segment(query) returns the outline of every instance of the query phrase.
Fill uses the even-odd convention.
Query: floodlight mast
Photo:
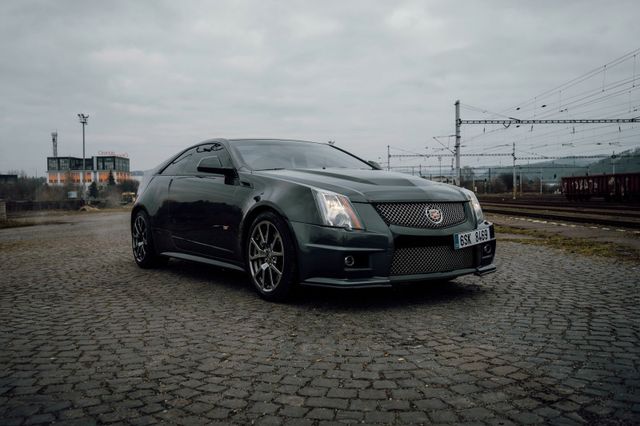
[[[460,101],[456,100],[454,104],[455,108],[455,151],[456,177],[458,180],[457,185],[462,186],[461,174],[460,163],[460,147],[461,143],[460,114]]]
[[[82,193],[82,198],[83,202],[86,202],[85,172],[86,163],[85,156],[85,128],[89,115],[87,114],[80,113],[76,115],[78,115],[79,121],[82,125],[82,140],[83,146],[82,144],[83,159],[81,175]]]

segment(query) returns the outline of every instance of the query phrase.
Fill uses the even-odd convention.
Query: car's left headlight
[[[484,215],[481,208],[480,204],[475,193],[471,191],[464,188],[460,188],[470,202],[473,209],[478,224],[484,221]]]
[[[360,220],[349,200],[346,196],[329,191],[317,189],[313,189],[314,194],[317,201],[319,211],[325,225],[334,227],[338,227],[348,229],[364,229]]]

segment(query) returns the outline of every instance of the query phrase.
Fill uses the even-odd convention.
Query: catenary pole
[[[387,145],[387,171],[391,170],[390,169],[390,157],[391,159],[390,150],[390,145]]]
[[[519,183],[520,197],[524,196],[523,195],[523,182],[522,171],[522,167],[519,167]]]
[[[640,117],[626,118],[579,119],[520,119],[511,117],[507,119],[492,119],[462,120],[460,117],[460,101],[456,99],[455,106],[455,135],[456,139],[455,146],[456,174],[459,180],[459,185],[461,184],[460,161],[460,150],[461,128],[462,124],[485,125],[493,125],[500,124],[507,128],[514,124],[518,125],[551,124],[610,124],[635,123],[640,122]],[[513,173],[514,177],[514,187],[513,198],[516,199],[515,176],[515,142],[514,144],[513,157],[514,165],[514,169]]]
[[[513,198],[515,201],[516,197],[516,163],[515,146],[515,142],[513,142],[513,149],[512,153],[513,163]]]

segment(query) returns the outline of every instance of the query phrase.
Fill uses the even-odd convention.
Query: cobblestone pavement
[[[499,245],[497,273],[484,278],[466,277],[445,285],[415,285],[392,290],[345,292],[307,288],[286,305],[261,301],[242,274],[174,260],[164,269],[148,271],[136,268],[130,252],[126,213],[77,215],[69,218],[73,223],[0,230],[0,421],[1,425],[48,423],[64,424],[121,423],[146,424],[162,422],[184,424],[235,423],[281,424],[377,423],[570,424],[631,424],[640,422],[640,268],[631,264],[615,264],[540,247],[507,243]]]

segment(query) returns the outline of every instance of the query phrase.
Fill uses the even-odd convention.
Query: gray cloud
[[[458,98],[469,104],[500,111],[632,50],[639,35],[637,18],[640,7],[637,2],[553,1],[523,2],[437,2],[433,1],[373,2],[240,1],[236,2],[136,2],[10,1],[0,4],[0,172],[21,168],[31,174],[44,172],[46,155],[51,153],[49,133],[57,128],[61,155],[81,155],[81,130],[75,113],[90,113],[86,147],[89,154],[102,150],[129,152],[134,169],[148,169],[184,146],[212,137],[287,137],[323,141],[331,140],[367,158],[385,157],[387,144],[420,153],[434,136],[453,132],[453,102]]]

